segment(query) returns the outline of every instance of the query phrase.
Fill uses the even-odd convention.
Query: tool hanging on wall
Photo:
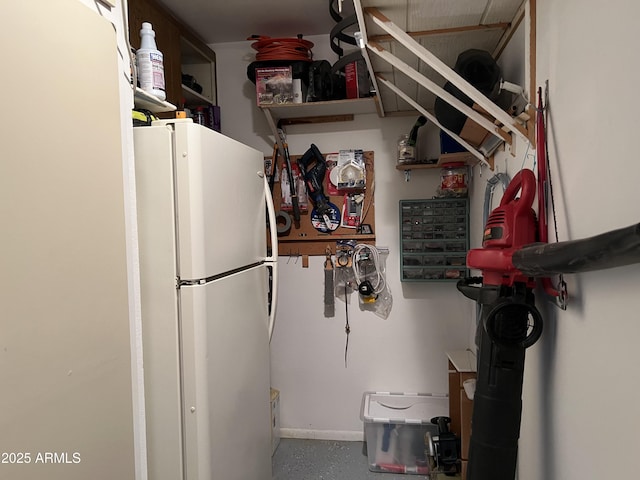
[[[299,227],[300,221],[300,209],[296,186],[296,183],[292,167],[286,136],[283,129],[278,125],[277,131],[280,138],[283,149],[284,159],[287,171],[288,180],[291,199],[293,214],[294,224]]]
[[[274,185],[276,181],[277,173],[277,167],[279,151],[277,141],[274,145],[273,150],[272,157],[270,161],[267,159],[265,162],[265,170],[268,176],[268,182],[271,193],[273,194],[274,189]]]
[[[376,247],[366,244],[359,244],[354,248],[353,257],[353,270],[361,301],[365,303],[375,303],[379,294],[383,292],[386,287],[386,281],[382,273],[379,268],[379,253]]]
[[[315,144],[311,144],[310,148],[299,158],[297,164],[305,180],[307,191],[314,205],[314,208],[311,214],[313,226],[318,230],[326,232],[336,230],[340,225],[340,212],[336,205],[330,202],[323,189],[327,169],[326,160]]]
[[[334,267],[332,259],[332,253],[330,247],[327,246],[326,251],[326,256],[324,266],[324,315],[326,318],[330,318],[334,317],[335,313],[334,277]]]
[[[336,245],[336,259],[335,282],[335,297],[343,299],[345,303],[345,332],[346,336],[344,356],[345,368],[347,367],[349,337],[351,330],[349,322],[349,296],[354,290],[355,281],[353,277],[352,262],[352,255],[356,242],[352,240],[346,240],[342,241],[338,241]]]
[[[350,330],[351,332],[349,321],[348,287],[345,283],[344,291],[345,301],[345,332],[346,336],[344,357],[345,367],[347,367],[348,350],[349,340]]]

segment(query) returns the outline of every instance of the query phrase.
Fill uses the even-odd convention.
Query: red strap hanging
[[[547,220],[548,208],[548,196],[549,190],[548,169],[546,145],[546,128],[544,116],[544,107],[542,97],[542,89],[538,88],[538,104],[536,122],[536,139],[537,161],[538,189],[538,241],[542,243],[548,243],[548,224]],[[549,277],[542,277],[542,284],[543,288],[547,294],[553,297],[561,297],[563,293],[554,287]],[[564,280],[561,279],[561,285]]]

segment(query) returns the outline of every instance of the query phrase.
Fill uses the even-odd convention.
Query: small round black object
[[[367,280],[366,280],[359,284],[358,289],[359,293],[364,296],[371,296],[374,294],[374,290],[372,284]]]

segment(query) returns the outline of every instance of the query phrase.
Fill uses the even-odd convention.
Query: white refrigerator
[[[273,203],[264,174],[263,153],[186,119],[154,122],[152,126],[134,128],[136,190],[140,253],[141,306],[149,480],[271,480],[271,435],[269,343],[274,324],[277,294],[277,238],[274,226],[271,239],[272,253],[267,255],[266,218],[275,226]]]

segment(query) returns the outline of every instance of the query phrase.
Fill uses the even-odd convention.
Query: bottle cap
[[[152,38],[155,38],[155,33],[153,29],[152,24],[148,22],[142,22],[142,27],[140,31],[140,35],[143,36],[143,35],[147,35]]]

